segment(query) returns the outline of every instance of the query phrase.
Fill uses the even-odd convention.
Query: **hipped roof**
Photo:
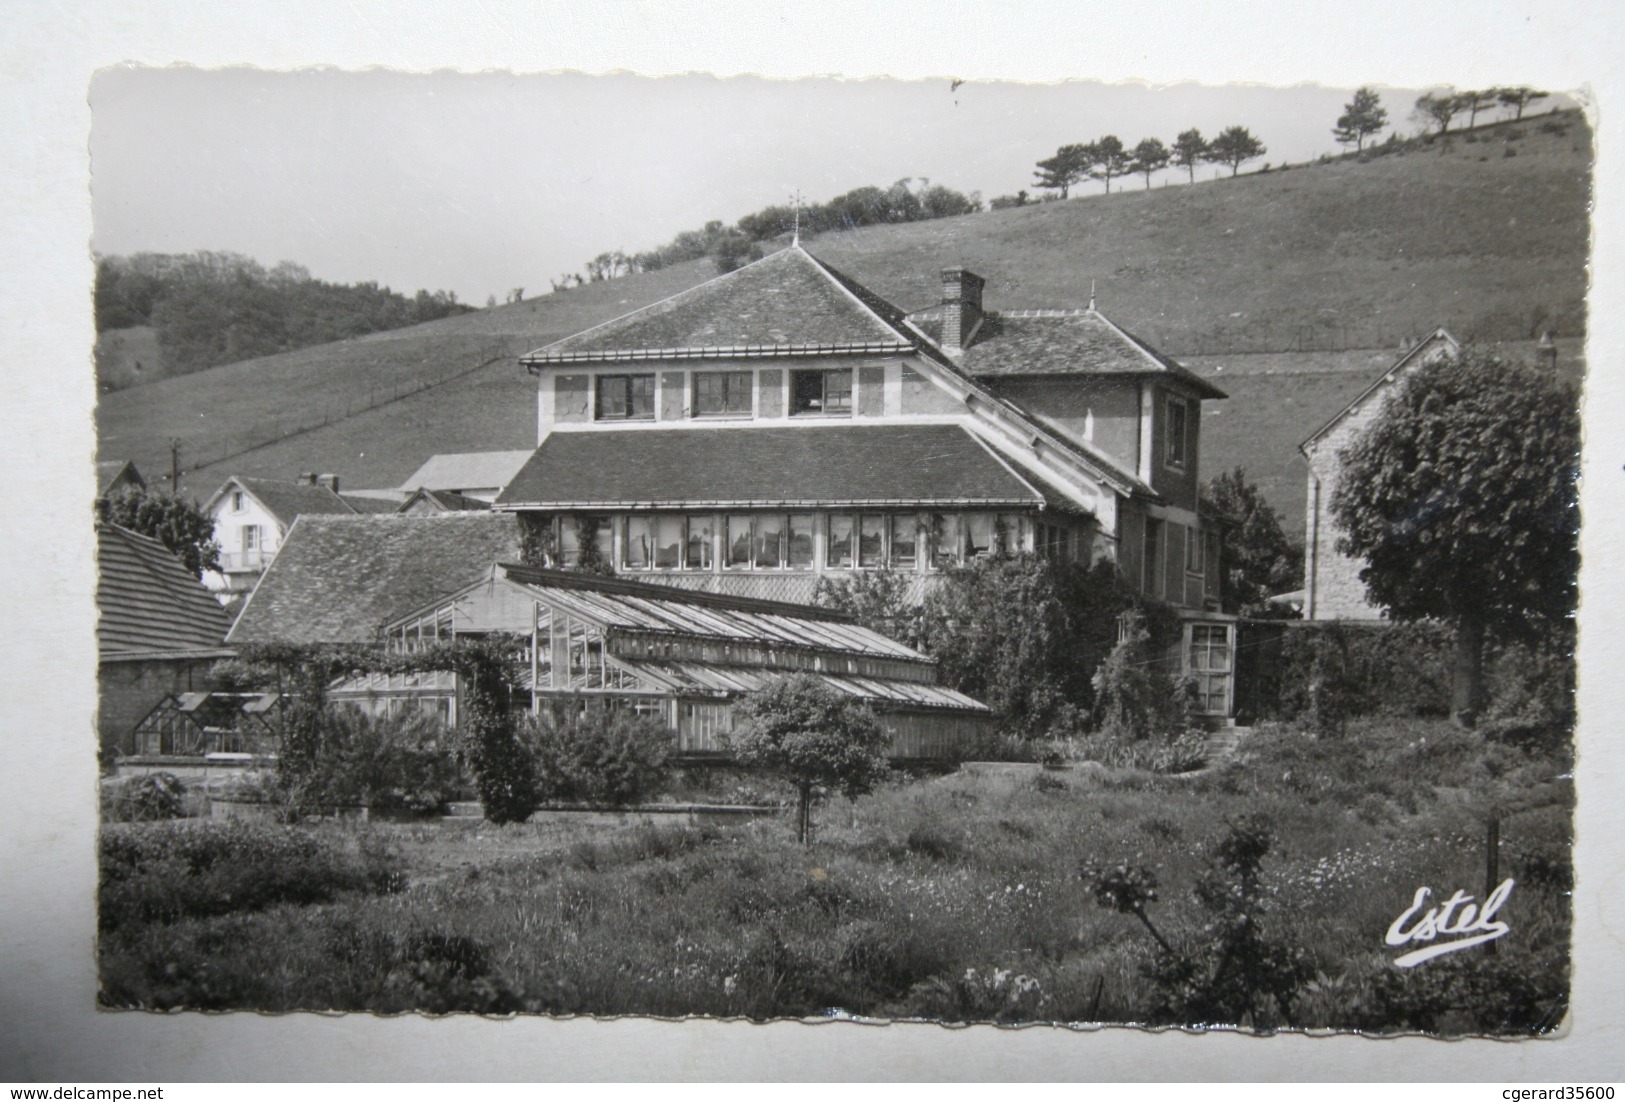
[[[366,643],[375,641],[382,626],[401,613],[424,604],[485,574],[496,561],[517,558],[519,551],[518,521],[513,515],[482,512],[461,512],[422,516],[303,516],[294,524],[227,636],[229,642]]]
[[[133,659],[145,657],[223,657],[230,654],[223,642],[231,620],[213,596],[160,541],[115,525],[98,524],[98,653],[103,660]]]
[[[962,426],[955,424],[834,425],[656,429],[614,432],[553,432],[498,499],[498,507],[551,509],[611,507],[734,507],[775,505],[842,506],[883,505],[1025,507],[1047,504],[1047,496]]]
[[[917,337],[902,325],[902,313],[795,244],[769,256],[656,303],[531,352],[521,359],[527,365],[620,360],[656,353],[675,359],[711,355],[769,356],[805,352],[908,352],[917,345]]]

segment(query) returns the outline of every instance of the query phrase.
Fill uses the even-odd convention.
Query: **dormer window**
[[[696,372],[693,377],[693,411],[695,416],[750,415],[753,407],[753,372]]]
[[[1188,451],[1189,407],[1186,399],[1170,396],[1167,400],[1167,415],[1165,461],[1168,466],[1182,469],[1187,465]]]
[[[234,513],[241,513],[245,511],[245,495],[243,491],[239,490],[232,492],[230,500],[230,510]]]
[[[633,375],[599,375],[596,381],[596,418],[600,420],[653,420],[655,415],[655,376],[651,374]]]
[[[851,415],[853,382],[851,369],[832,369],[828,370],[808,370],[792,372],[791,415],[823,414],[834,415]]]

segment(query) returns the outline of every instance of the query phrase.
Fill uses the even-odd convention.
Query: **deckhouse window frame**
[[[600,421],[652,421],[656,419],[656,376],[652,373],[597,374],[594,380],[594,419]]]
[[[790,415],[804,417],[828,416],[851,417],[855,407],[855,371],[850,368],[826,368],[790,371]]]
[[[754,409],[755,371],[695,371],[691,377],[691,391],[692,415],[697,418],[737,418],[750,417]]]

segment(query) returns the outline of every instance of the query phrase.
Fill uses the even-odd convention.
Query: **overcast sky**
[[[219,250],[302,264],[318,277],[339,282],[375,280],[399,291],[448,288],[475,305],[523,285],[533,295],[603,250],[645,250],[716,217],[728,222],[797,191],[814,203],[854,187],[914,176],[991,197],[1031,187],[1032,164],[1061,145],[1114,133],[1130,145],[1149,135],[1168,141],[1191,125],[1211,136],[1226,125],[1246,125],[1268,145],[1267,161],[1300,161],[1337,148],[1329,132],[1349,89],[1068,84],[1041,85],[928,82],[544,76],[490,74],[153,69],[112,69],[99,74],[92,87],[93,248],[101,254]],[[1382,90],[1392,125],[1409,132],[1416,90]]]

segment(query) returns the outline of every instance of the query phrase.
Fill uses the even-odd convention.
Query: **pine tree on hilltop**
[[[1339,117],[1333,131],[1334,138],[1341,144],[1355,144],[1357,152],[1363,149],[1363,142],[1365,138],[1381,131],[1388,121],[1387,111],[1382,107],[1377,93],[1369,87],[1361,87],[1356,91],[1352,100],[1345,107],[1344,114]]]

